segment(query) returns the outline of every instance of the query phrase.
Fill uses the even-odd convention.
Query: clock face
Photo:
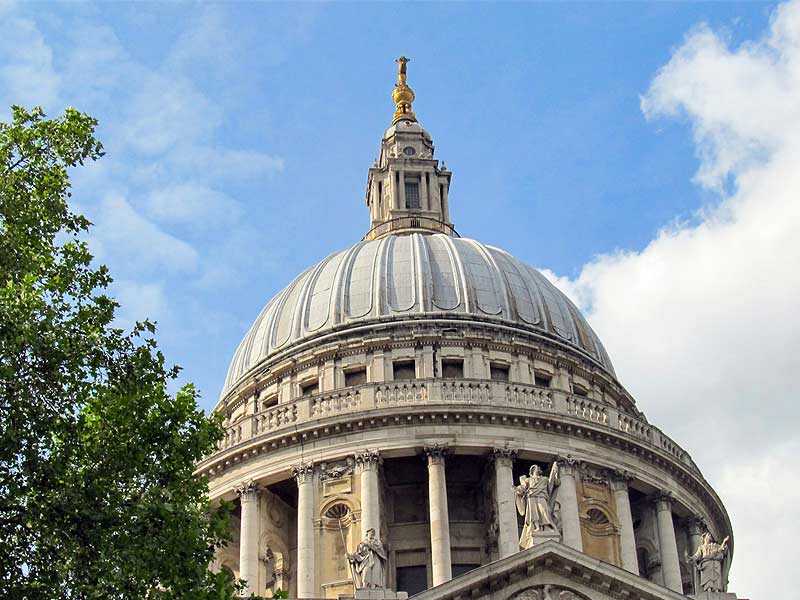
[[[408,146],[403,149],[403,153],[408,156],[411,156],[415,154],[415,150],[412,146]]]

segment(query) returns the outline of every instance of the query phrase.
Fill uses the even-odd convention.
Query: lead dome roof
[[[505,325],[543,335],[572,347],[614,375],[612,364],[600,341],[573,303],[539,272],[502,250],[470,239],[450,237],[446,235],[413,233],[360,242],[350,248],[335,253],[303,272],[265,306],[240,344],[232,360],[222,392],[223,397],[256,366],[300,343],[324,334],[353,327],[392,321],[423,318],[468,319]]]

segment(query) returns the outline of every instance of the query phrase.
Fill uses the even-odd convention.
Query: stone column
[[[631,476],[622,470],[611,473],[609,478],[615,501],[617,517],[621,528],[620,537],[622,566],[625,570],[638,575],[638,564],[628,486]]]
[[[259,564],[258,553],[258,536],[259,532],[258,513],[258,505],[259,491],[255,483],[251,479],[237,487],[236,491],[240,498],[241,510],[239,577],[247,582],[243,591],[244,595],[258,594],[258,568]]]
[[[520,550],[518,525],[513,476],[513,461],[518,451],[513,449],[493,448],[494,459],[496,508],[498,527],[498,545],[499,557],[503,558],[514,554]]]
[[[378,471],[381,460],[378,450],[367,450],[355,454],[356,471],[360,473],[361,503],[361,536],[364,537],[369,529],[374,529],[376,537],[380,538],[381,533],[380,520],[380,508],[379,499],[380,495]]]
[[[427,211],[431,209],[429,199],[429,197],[425,171],[420,171],[420,205],[422,209]]]
[[[447,179],[443,177],[442,196],[441,201],[442,205],[443,221],[450,223],[449,204],[449,196]]]
[[[452,579],[452,573],[447,496],[445,470],[446,447],[436,444],[423,448],[427,457],[429,482],[429,503],[433,586],[439,585]]]
[[[686,523],[689,539],[689,555],[693,556],[702,542],[702,535],[707,529],[707,525],[703,518],[699,516],[693,516],[686,519]]]
[[[391,209],[395,209],[399,208],[399,198],[398,185],[397,185],[399,177],[396,171],[389,169],[389,177],[391,185]],[[388,213],[384,216],[387,220],[390,218],[390,214]]]
[[[298,487],[297,532],[297,598],[313,598],[318,596],[316,577],[315,543],[314,520],[315,479],[314,467],[312,463],[305,463],[294,467],[293,471]]]
[[[680,572],[679,559],[672,512],[673,497],[667,492],[662,492],[654,497],[657,515],[657,524],[659,539],[659,547],[665,587],[682,594],[682,580]]]
[[[575,473],[577,466],[577,461],[568,456],[557,458],[560,482],[557,494],[557,499],[561,508],[562,530],[562,542],[566,545],[583,552]]]
[[[404,171],[399,171],[399,177],[398,188],[399,208],[404,209],[404,210],[408,208],[406,200],[405,189],[405,182]]]

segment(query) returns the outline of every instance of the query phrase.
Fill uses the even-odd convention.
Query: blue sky
[[[733,588],[746,597],[788,595],[780,581],[764,581],[765,570],[787,562],[799,530],[779,526],[790,509],[787,499],[800,491],[796,395],[800,333],[795,305],[800,289],[796,166],[800,157],[800,8],[797,3],[649,3],[447,4],[103,3],[18,3],[0,0],[0,107],[41,104],[53,116],[71,104],[98,117],[107,157],[74,175],[74,201],[96,224],[90,240],[98,259],[111,267],[124,324],[148,316],[159,321],[159,340],[170,361],[184,366],[184,378],[199,385],[206,410],[216,402],[233,350],[263,305],[303,269],[360,239],[367,227],[365,177],[393,111],[394,58],[410,55],[409,82],[417,94],[414,109],[454,175],[450,196],[453,219],[461,235],[499,246],[547,273],[580,304],[605,343],[620,376],[649,417],[687,448],[721,494],[733,517],[737,540]],[[788,494],[753,504],[750,490],[766,488],[779,476]]]
[[[125,286],[126,317],[159,319],[163,349],[200,388],[209,408],[218,396],[229,356],[263,304],[305,267],[361,238],[368,221],[363,199],[367,171],[394,110],[391,100],[396,55],[411,55],[410,80],[418,98],[414,109],[437,143],[437,153],[454,172],[451,210],[460,233],[505,248],[527,262],[570,276],[595,255],[619,248],[640,249],[666,222],[688,218],[705,202],[714,201],[690,183],[696,164],[690,137],[681,122],[648,122],[638,106],[651,78],[692,27],[703,20],[741,40],[766,27],[769,4],[489,4],[320,5],[141,3],[69,4],[22,4],[13,12],[32,24],[51,54],[47,64],[56,83],[40,94],[33,84],[16,97],[6,88],[2,102],[42,103],[53,115],[70,104],[97,116],[108,155],[91,175],[76,173],[75,199],[94,221],[122,231],[97,233],[96,252]],[[137,218],[171,238],[160,251],[129,237],[143,236]]]

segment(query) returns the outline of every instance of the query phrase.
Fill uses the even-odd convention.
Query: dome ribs
[[[406,320],[441,319],[484,321],[488,327],[503,325],[562,341],[614,375],[613,367],[599,339],[574,304],[539,272],[502,250],[463,238],[414,233],[403,236],[389,236],[376,240],[360,242],[350,248],[333,254],[300,275],[273,298],[261,312],[234,355],[222,394],[223,398],[257,368],[264,369],[270,359],[282,356],[320,336],[340,335],[348,329],[375,322],[397,325]]]

